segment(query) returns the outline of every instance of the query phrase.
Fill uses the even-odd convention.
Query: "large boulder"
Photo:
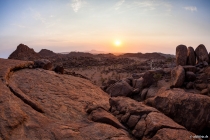
[[[187,72],[186,73],[186,81],[191,82],[195,81],[196,80],[196,76],[195,73],[189,71]]]
[[[209,62],[208,52],[207,51],[206,47],[202,44],[198,46],[195,50],[196,56],[198,63],[201,62],[205,61],[208,62]]]
[[[206,130],[210,130],[210,113],[209,115],[210,109],[210,97],[197,94],[189,93],[188,93],[181,89],[174,89],[172,90],[166,90],[162,92],[158,93],[158,95],[152,98],[147,99],[145,102],[146,104],[156,108],[157,109],[174,120],[174,121],[183,126],[187,128],[188,130],[193,132],[197,134],[201,133]]]
[[[143,86],[144,88],[148,87],[152,85],[154,81],[154,76],[153,78],[154,74],[154,73],[150,71],[148,71],[144,73],[143,78]]]
[[[119,96],[128,96],[132,95],[133,91],[133,89],[126,81],[120,80],[122,81],[117,82],[106,89],[106,92],[110,94],[110,96],[114,97]]]
[[[188,47],[187,60],[187,65],[195,65],[196,61],[195,51],[194,51],[193,47]]]
[[[181,87],[183,84],[185,80],[185,71],[183,67],[179,65],[180,66],[175,67],[171,72],[171,87]]]
[[[34,67],[37,68],[41,68],[47,70],[52,70],[53,66],[51,62],[49,60],[45,59],[38,59],[40,60],[35,60],[34,63]]]
[[[57,74],[54,72],[41,69],[27,69],[33,62],[0,59],[0,114],[0,140],[7,140],[46,139],[52,139],[65,140],[69,139],[76,140],[92,140],[107,139],[114,140],[121,139],[129,140],[133,139],[127,131],[120,129],[120,125],[112,115],[107,113],[94,112],[98,117],[101,114],[105,114],[107,119],[116,123],[115,126],[105,122],[106,123],[95,122],[89,119],[87,111],[90,106],[95,106],[95,108],[101,108],[105,111],[108,111],[110,107],[109,102],[109,96],[98,87],[94,85],[89,81],[82,78],[66,75]]]
[[[143,83],[144,79],[142,77],[138,79],[133,79],[132,82],[133,88],[137,88],[141,91],[143,87]]]
[[[187,61],[187,52],[188,54],[187,47],[184,45],[180,45],[176,47],[176,65],[178,66],[179,65],[183,66],[186,65]]]
[[[113,97],[110,99],[111,111],[118,119],[119,119],[121,123],[126,124],[131,131],[131,133],[137,138],[135,139],[156,140],[156,139],[160,140],[164,139],[165,140],[171,140],[178,139],[180,140],[185,139],[189,139],[190,135],[196,135],[186,130],[184,127],[176,123],[171,119],[160,112],[156,109],[148,106],[142,103],[143,102],[138,102],[129,98],[125,97]],[[170,135],[167,133],[170,132]],[[182,134],[182,137],[179,135]]]

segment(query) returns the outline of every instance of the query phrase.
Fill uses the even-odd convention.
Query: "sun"
[[[115,40],[114,45],[115,43],[115,46],[119,47],[121,45],[121,41],[119,40]]]

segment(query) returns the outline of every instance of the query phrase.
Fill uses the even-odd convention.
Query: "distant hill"
[[[25,60],[34,60],[40,58],[40,55],[33,50],[33,49],[28,47],[28,46],[23,44],[19,44],[14,52],[11,54],[10,55],[8,58],[9,59]]]
[[[172,55],[168,54],[156,53],[158,52],[150,53],[145,53],[145,54],[138,52],[140,53],[126,53],[118,56],[121,57],[134,57],[148,59],[165,59],[169,57],[175,57]]]

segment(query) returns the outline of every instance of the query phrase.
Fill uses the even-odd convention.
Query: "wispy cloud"
[[[75,13],[79,11],[78,10],[82,8],[82,7],[86,2],[82,0],[72,0],[71,6]]]
[[[126,0],[122,0],[118,1],[115,5],[115,10],[118,10],[120,7],[125,1]]]
[[[145,0],[147,1],[136,1],[132,4],[147,11],[154,10],[155,10],[161,7],[166,9],[166,11],[171,11],[172,7],[172,5],[168,2],[163,1],[159,0],[161,1]]]
[[[183,8],[188,11],[195,12],[197,11],[197,7],[193,6],[188,6]]]
[[[11,24],[11,25],[21,28],[26,28],[26,26],[19,24]]]

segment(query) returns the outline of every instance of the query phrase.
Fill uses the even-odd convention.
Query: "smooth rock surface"
[[[179,65],[183,66],[186,65],[187,61],[187,55],[188,51],[186,46],[184,45],[180,45],[176,47],[176,65],[178,66]]]

